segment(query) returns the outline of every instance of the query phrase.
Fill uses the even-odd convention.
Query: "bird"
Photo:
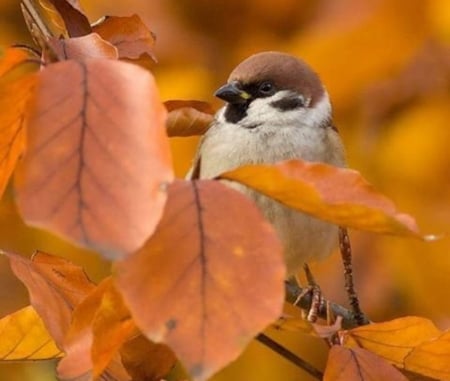
[[[284,160],[297,159],[312,162],[320,162],[339,167],[346,167],[345,151],[342,141],[333,123],[331,102],[328,93],[318,76],[303,60],[287,53],[270,51],[254,54],[237,65],[229,76],[227,83],[215,91],[215,96],[226,102],[216,113],[210,127],[201,139],[190,175],[200,179],[212,179],[227,171],[249,164],[273,164]],[[273,225],[277,234],[283,245],[288,277],[295,276],[305,263],[327,257],[338,246],[338,227],[309,215],[292,209],[269,197],[238,183],[224,180],[225,184],[241,192],[254,201],[268,221]]]

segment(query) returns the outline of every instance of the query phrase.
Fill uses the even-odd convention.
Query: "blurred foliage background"
[[[442,240],[432,243],[351,231],[356,282],[363,308],[374,321],[382,321],[405,315],[418,315],[430,318],[441,328],[450,328],[450,238],[450,24],[450,2],[446,0],[249,0],[155,0],[151,1],[135,0],[80,0],[92,22],[104,15],[130,15],[137,12],[157,36],[156,54],[159,62],[149,68],[155,73],[163,99],[198,99],[220,104],[212,95],[215,89],[224,82],[233,67],[249,54],[266,50],[286,51],[303,58],[318,72],[327,87],[334,105],[335,121],[346,145],[349,165],[358,170],[380,190],[393,199],[400,209],[416,217],[424,233],[443,234]],[[109,264],[94,253],[77,249],[47,233],[24,226],[17,214],[11,188],[0,204],[0,248],[29,255],[37,248],[66,257],[83,266],[95,281],[109,273]],[[216,376],[215,381],[235,380],[310,379],[297,369],[256,342],[252,344],[240,359]],[[0,5],[0,47],[16,43],[31,43],[16,0],[1,0]],[[313,271],[326,297],[338,303],[346,304],[340,257],[336,254],[325,261],[313,264]],[[13,276],[5,260],[0,257],[0,317],[28,304],[26,291]],[[278,339],[318,367],[323,367],[326,360],[325,345],[320,341],[290,332],[270,332]],[[52,363],[40,364],[0,364],[0,380],[54,380]],[[189,167],[197,142],[197,138],[178,138],[171,141],[177,174],[182,177]]]

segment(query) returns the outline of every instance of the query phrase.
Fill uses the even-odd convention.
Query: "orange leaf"
[[[83,270],[79,267],[64,259],[40,252],[35,253],[31,260],[16,254],[3,252],[9,259],[11,267],[14,273],[26,286],[30,295],[31,304],[42,318],[46,327],[55,341],[59,348],[63,349],[63,339],[69,327],[71,319],[72,310],[94,287],[93,283],[89,280]]]
[[[27,223],[48,229],[64,236],[76,243],[100,250],[110,256],[119,256],[133,251],[140,247],[154,230],[161,216],[166,198],[165,185],[173,179],[169,146],[165,131],[165,110],[159,100],[153,77],[146,71],[136,65],[110,60],[92,59],[80,62],[66,61],[51,65],[40,73],[34,107],[29,118],[28,135],[28,148],[16,171],[15,182],[19,211]],[[142,107],[142,99],[148,100],[146,107]]]
[[[381,381],[407,381],[407,378],[391,365],[372,353],[362,348],[355,348],[351,349],[340,346],[333,346],[330,351],[324,377],[324,381],[364,381],[368,380]]]
[[[31,305],[26,307],[0,319],[0,330],[1,334],[0,347],[0,360],[40,360],[57,358],[62,356],[62,352],[58,348],[45,327],[42,320]]]
[[[414,220],[411,216],[399,213],[392,202],[387,198],[379,193],[368,183],[356,171],[332,166],[326,164],[309,162],[298,160],[289,160],[271,165],[249,165],[221,174],[220,178],[236,181],[248,186],[290,207],[307,213],[324,220],[343,226],[380,233],[419,236],[418,229]]]
[[[117,264],[116,274],[118,285],[137,325],[149,339],[167,344],[181,360],[195,380],[205,380],[237,357],[253,337],[281,314],[284,294],[283,283],[285,269],[281,245],[271,227],[263,218],[256,206],[243,195],[219,183],[207,181],[177,181],[169,187],[169,199],[162,219],[155,233],[140,250]]]
[[[119,57],[124,58],[136,59],[145,53],[156,62],[153,51],[155,39],[153,34],[142,21],[138,15],[133,15],[128,17],[106,16],[102,22],[93,27],[93,31],[98,34],[103,38],[108,41],[118,49]]]
[[[17,67],[22,63],[24,63],[29,57],[28,53],[24,49],[14,48],[7,48],[0,59],[0,77],[4,76],[8,72]],[[3,95],[0,101],[3,101]],[[8,110],[3,108],[2,108],[2,110]]]
[[[96,33],[93,33],[82,37],[65,39],[49,38],[48,45],[52,47],[53,52],[55,53],[59,60],[73,59],[78,60],[90,58],[99,58],[118,59],[118,53],[116,48],[108,42],[104,40]]]
[[[18,160],[25,148],[25,139],[24,118],[27,104],[35,83],[36,76],[32,74],[23,77],[13,82],[0,84],[0,114],[0,197],[1,197],[16,166]]]
[[[450,332],[448,331],[434,339],[425,342],[413,349],[410,354],[407,355],[404,361],[405,369],[441,380],[450,380]]]
[[[100,376],[111,362],[117,356],[119,348],[136,330],[127,310],[122,301],[121,297],[113,287],[111,278],[107,278],[102,282],[74,309],[72,322],[65,339],[64,348],[67,355],[62,359],[58,366],[58,376],[63,379],[77,379],[92,373],[94,379]]]
[[[378,355],[400,367],[403,367],[405,357],[416,347],[423,342],[435,337],[441,333],[430,320],[418,317],[405,317],[382,323],[376,323],[359,327],[348,331],[346,335],[346,346],[357,346],[362,347]]]
[[[214,118],[214,111],[209,103],[198,101],[192,101],[173,100],[164,102],[164,104],[169,112],[166,122],[168,137],[202,135],[209,129],[210,125]]]

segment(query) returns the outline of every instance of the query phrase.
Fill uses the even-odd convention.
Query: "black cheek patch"
[[[272,106],[282,111],[286,111],[304,107],[304,103],[302,99],[298,97],[286,97],[279,100],[272,102],[271,105]]]
[[[241,120],[247,115],[248,103],[244,103],[246,104],[228,104],[226,107],[224,114],[225,120],[230,123],[236,124],[237,123]]]

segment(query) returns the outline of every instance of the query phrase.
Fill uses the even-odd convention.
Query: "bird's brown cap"
[[[231,73],[227,82],[232,82],[237,81],[244,85],[255,83],[261,83],[265,81],[271,81],[280,90],[290,89],[296,91],[305,97],[310,99],[310,107],[323,97],[324,90],[323,86],[317,74],[303,61],[289,54],[278,52],[270,51],[256,54],[249,57],[240,63]]]

